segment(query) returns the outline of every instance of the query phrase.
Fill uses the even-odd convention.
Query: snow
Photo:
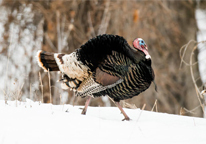
[[[4,101],[0,101],[0,144],[46,144],[44,143],[52,144],[64,144],[73,143],[71,144],[87,143],[91,144],[96,143],[100,144],[111,143],[126,144],[124,143],[133,144],[141,143],[148,144],[181,144],[185,143],[190,144],[206,144],[206,139],[205,135],[206,131],[206,119],[200,118],[182,116],[146,111],[138,109],[125,109],[126,113],[131,117],[132,121],[120,121],[124,118],[117,107],[89,107],[88,110],[87,115],[81,115],[81,108],[84,106],[59,105],[43,104],[36,102],[27,99],[27,102],[8,101],[8,105],[6,105]]]
[[[206,10],[202,9],[198,9],[197,7],[195,14],[196,19],[197,21],[197,25],[198,29],[202,30],[206,30],[205,24],[206,18]]]

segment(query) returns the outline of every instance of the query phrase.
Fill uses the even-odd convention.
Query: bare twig
[[[18,95],[18,99],[19,99],[22,93],[21,94],[24,84],[25,83],[23,83],[20,88]]]
[[[31,98],[31,83],[30,85],[30,100]]]
[[[183,115],[184,113],[182,106],[180,109],[180,115]]]
[[[146,104],[144,104],[140,112],[140,113],[136,122],[138,122],[142,113],[146,106]]]
[[[7,82],[8,78],[8,67],[10,59],[11,47],[11,43],[13,43],[14,32],[13,31],[14,27],[12,24],[11,30],[11,34],[12,32],[10,39],[8,49],[7,61],[6,72],[6,76],[4,82],[5,80],[5,84]],[[7,86],[6,84],[5,93],[5,97],[4,97],[5,99],[5,103],[7,103],[7,97],[8,99],[7,93],[8,89],[7,91]]]
[[[156,112],[158,112],[157,107],[157,99],[156,99],[152,109],[151,111],[155,110],[153,109],[156,108]]]
[[[49,85],[50,97],[50,103],[52,103],[52,99],[51,90],[51,83],[50,72],[48,68],[48,75],[49,81]]]
[[[123,101],[123,106],[124,108],[137,109],[136,105],[134,104],[132,104],[125,102],[123,99],[122,103]]]
[[[17,102],[20,97],[24,83],[19,87],[17,85],[17,90],[16,88],[17,92],[18,93],[13,93],[16,95],[14,95],[16,103],[16,108],[18,106],[17,103]]]
[[[58,45],[57,49],[58,53],[61,53],[62,49],[62,35],[61,30],[60,13],[58,9],[56,12],[56,18],[57,28],[56,26],[57,32],[57,41]],[[57,84],[58,83],[55,83],[54,96],[53,94],[54,98],[54,103],[58,103],[55,101],[58,99],[57,88],[56,90]],[[59,74],[55,74],[55,79],[58,79],[59,78]]]
[[[197,61],[198,62],[193,62],[193,58],[194,52],[198,47],[198,44],[206,42],[206,41],[199,42],[193,41],[195,40],[190,40],[188,43],[181,47],[180,51],[180,55],[181,61],[180,67],[182,66],[182,62],[183,63],[188,66],[190,67],[190,71],[192,80],[196,91],[196,95],[202,109],[203,113],[205,113],[204,109],[204,105],[201,101],[200,96],[201,98],[201,93],[198,87],[196,81],[197,83],[197,79],[195,79],[194,75],[193,66],[199,62]],[[191,54],[190,55],[190,60],[188,64],[184,59],[184,56],[186,52],[186,51],[191,43],[194,43],[195,45],[192,50]],[[181,54],[183,49],[184,49],[184,50],[183,54]]]
[[[202,106],[200,105],[191,110],[189,110],[185,108],[182,108],[187,112],[184,114],[189,113],[195,114],[195,112],[194,111],[198,109],[198,108]]]
[[[41,73],[39,71],[39,80],[41,84],[40,87],[41,87],[42,99],[42,103],[44,103],[44,101],[43,96],[44,98],[43,93],[43,86],[42,82]]]
[[[179,69],[180,68],[182,67],[182,63],[183,63],[188,66],[190,66],[190,64],[185,61],[184,58],[186,51],[187,50],[189,45],[193,42],[196,43],[196,41],[192,40],[189,41],[189,42],[181,47],[179,52],[181,60],[180,65]],[[183,54],[181,54],[183,49],[184,49]]]
[[[201,101],[200,99],[200,95],[201,95],[195,80],[193,71],[192,62],[193,64],[192,59],[193,55],[195,50],[196,50],[198,45],[196,45],[193,49],[190,56],[190,70],[193,83],[195,87],[197,93],[197,97],[202,109],[203,113],[205,113],[204,110],[204,106]]]
[[[108,96],[108,97],[115,105],[115,102],[112,98]]]
[[[0,88],[3,93],[4,93],[5,97],[7,96],[6,92],[4,92],[6,91]],[[5,104],[9,104],[7,102],[7,99],[5,99]]]

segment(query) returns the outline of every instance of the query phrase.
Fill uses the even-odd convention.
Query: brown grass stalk
[[[157,99],[156,99],[151,111],[153,111],[155,107],[156,111],[157,112],[158,112],[157,105]]]
[[[44,99],[43,90],[43,86],[42,82],[41,73],[39,71],[39,79],[41,86],[40,84],[41,90],[42,98],[41,102],[42,100],[42,103],[44,103]]]
[[[205,104],[201,102],[201,93],[197,85],[196,80],[198,79],[195,79],[193,67],[194,65],[198,64],[198,61],[194,62],[193,61],[194,53],[197,48],[198,48],[198,44],[206,42],[206,41],[199,42],[193,41],[195,40],[190,40],[187,44],[183,45],[180,50],[180,56],[181,60],[180,67],[182,66],[182,62],[183,63],[188,66],[190,67],[190,71],[192,80],[195,88],[197,98],[200,104],[202,110],[205,115],[204,105]],[[193,43],[194,45],[195,43],[195,45],[192,50],[190,54],[190,57],[189,62],[186,62],[184,59],[185,54],[187,49],[188,49],[189,45]],[[192,111],[189,111],[184,108],[185,111],[192,113]],[[184,50],[182,54],[182,52],[183,48]]]
[[[48,68],[48,72],[49,84],[49,88],[50,100],[51,105],[52,104],[52,100],[51,87],[51,81],[50,72]]]
[[[205,115],[204,107],[204,103],[203,105],[200,99],[200,97],[201,93],[200,95],[200,90],[199,90],[194,77],[193,69],[192,65],[193,63],[192,58],[194,54],[194,52],[197,48],[198,45],[196,45],[193,49],[190,56],[190,70],[193,83],[195,87],[196,92],[197,94],[196,95],[201,106],[203,112]]]
[[[142,113],[146,106],[146,104],[144,104],[141,110],[136,122],[138,122]]]
[[[5,98],[4,96],[5,100],[5,103],[7,103],[7,99],[8,99],[7,93],[8,91],[6,81],[7,83],[8,77],[8,67],[10,59],[11,48],[11,44],[13,41],[13,34],[14,36],[13,31],[13,25],[11,28],[11,32],[12,34],[10,38],[8,49],[7,61],[6,70],[6,75],[5,80],[4,80],[6,85],[5,92]]]

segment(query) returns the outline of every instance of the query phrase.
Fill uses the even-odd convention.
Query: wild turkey
[[[120,105],[119,101],[131,98],[139,94],[149,88],[150,84],[154,81],[154,74],[153,70],[151,66],[151,56],[149,55],[147,46],[143,39],[138,38],[133,41],[133,47],[130,47],[126,40],[122,37],[117,35],[110,35],[104,34],[91,39],[74,52],[70,54],[50,53],[51,52],[38,51],[37,55],[38,59],[38,64],[46,71],[61,71],[62,75],[62,79],[60,80],[63,88],[69,88],[76,91],[76,96],[84,97],[88,96],[85,106],[81,114],[86,114],[87,108],[92,97],[98,97],[107,95],[115,101],[115,103],[121,111],[124,116],[124,120],[129,120],[129,118],[124,111]]]

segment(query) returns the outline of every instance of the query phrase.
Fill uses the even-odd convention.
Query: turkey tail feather
[[[40,50],[37,52],[37,59],[39,66],[45,70],[46,71],[59,71],[59,68],[56,62],[54,57],[54,53],[47,52]]]
[[[77,89],[82,82],[83,81],[88,78],[88,77],[91,73],[89,68],[85,65],[83,65],[81,61],[78,61],[76,54],[76,52],[74,52],[70,54],[52,53],[43,51],[39,50],[41,51],[38,51],[37,56],[38,65],[42,68],[47,72],[48,70],[51,71],[61,71],[62,75],[62,79],[58,80],[63,82],[63,85],[64,89],[68,88]]]

